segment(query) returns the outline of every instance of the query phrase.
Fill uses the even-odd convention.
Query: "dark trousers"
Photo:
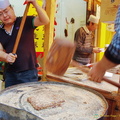
[[[7,72],[7,71],[4,73],[5,77],[5,88],[10,86],[22,83],[30,82],[34,82],[38,81],[38,73],[37,69],[31,69],[33,70],[28,70],[20,72]]]

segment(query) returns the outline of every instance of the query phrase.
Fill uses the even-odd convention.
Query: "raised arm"
[[[49,23],[49,18],[45,10],[40,6],[39,5],[36,0],[26,0],[26,2],[30,2],[35,8],[37,13],[37,15],[34,20],[34,26],[36,26],[45,25]]]

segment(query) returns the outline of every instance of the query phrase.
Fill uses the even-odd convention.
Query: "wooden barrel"
[[[29,112],[33,115],[33,119],[28,119],[31,120],[58,120],[86,120],[103,120],[103,116],[105,115],[108,108],[108,105],[106,101],[103,96],[99,93],[93,90],[88,88],[66,83],[58,82],[34,82],[30,83],[25,83],[18,85],[13,86],[8,88],[1,92],[0,93],[0,118],[5,120],[5,115],[6,113],[6,117],[12,117],[12,119],[6,119],[7,120],[16,120],[15,118],[19,118],[17,120],[19,120],[21,113],[22,115],[22,119],[24,115],[24,119],[21,120],[25,120],[28,118]],[[11,112],[11,109],[15,110]],[[36,115],[37,119],[34,118]]]

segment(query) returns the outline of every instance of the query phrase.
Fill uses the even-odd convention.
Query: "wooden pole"
[[[49,24],[45,26],[45,31],[44,46],[44,50],[43,65],[43,72],[42,81],[46,81],[46,73],[47,75],[45,67],[46,59],[47,54],[50,47],[53,41],[54,26],[54,20],[55,12],[56,4],[56,0],[46,0],[46,11],[48,15],[50,20]]]
[[[19,43],[21,36],[24,25],[27,15],[29,8],[30,4],[29,2],[26,6],[24,14],[21,22],[19,30],[17,36],[14,46],[12,53],[15,54],[16,54],[16,53]]]

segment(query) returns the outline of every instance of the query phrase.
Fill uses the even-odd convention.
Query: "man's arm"
[[[105,54],[103,57],[98,63],[94,64],[93,68],[92,68],[88,74],[89,75],[91,80],[97,82],[101,82],[102,79],[106,71],[107,70],[118,65],[119,64],[116,64],[112,62],[105,57]]]
[[[34,6],[36,10],[38,15],[35,17],[34,22],[34,26],[36,26],[45,25],[49,23],[49,19],[47,14],[44,9],[40,6],[38,4],[36,0],[26,0],[26,1],[31,3],[32,5],[33,3],[33,7]]]

